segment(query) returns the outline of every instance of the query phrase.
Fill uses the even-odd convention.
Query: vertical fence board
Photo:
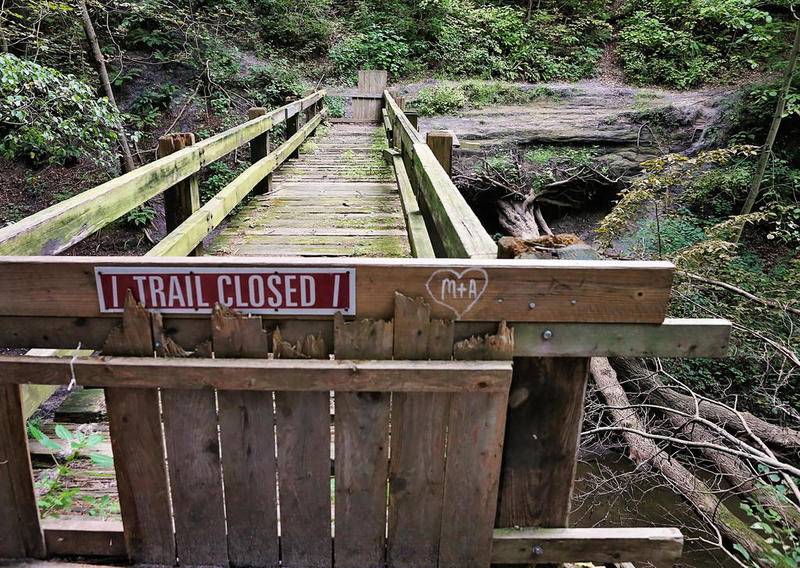
[[[395,568],[435,567],[437,563],[443,501],[445,444],[445,432],[450,395],[437,393],[392,393],[390,484],[388,527],[388,566]],[[422,300],[413,300],[400,294],[395,294],[395,322],[394,345],[395,357],[399,359],[449,359],[452,353],[453,337],[453,322],[430,321],[430,307]]]
[[[588,358],[515,358],[512,385],[515,403],[508,413],[497,520],[497,527],[527,526],[562,527],[567,525],[584,404],[584,394],[588,378]]]
[[[374,392],[337,392],[335,402],[335,524],[334,557],[337,568],[377,568],[385,565],[386,488],[388,471],[390,394]],[[334,323],[334,355],[341,359],[392,359],[393,322],[365,320],[346,322],[338,313]]]
[[[19,385],[1,385],[0,390],[0,558],[19,558],[32,557],[43,558],[45,554],[44,541],[34,491],[26,428]]]
[[[251,567],[279,567],[275,449],[272,392],[242,391],[218,391],[218,399],[228,536],[228,554],[231,565]],[[260,317],[244,317],[239,314],[217,306],[212,317],[213,348],[216,357],[264,358],[268,356],[267,336]]]
[[[328,392],[275,392],[277,439],[282,565],[287,567],[328,568],[332,565],[330,461],[330,401]],[[272,338],[276,358],[308,357],[313,358],[327,358],[327,352],[320,338],[307,338],[306,345],[291,346],[280,339],[280,333],[277,329]]]
[[[134,563],[170,565],[176,563],[175,544],[171,519],[170,500],[157,389],[113,388],[105,388],[105,396],[120,505],[128,555]],[[113,329],[103,348],[104,353],[111,355],[153,356],[154,352],[150,314],[135,302],[129,290],[126,299],[122,327]]]
[[[449,413],[443,514],[439,559],[439,567],[444,568],[486,568],[490,565],[492,536],[495,518],[508,396],[506,391],[501,393],[457,393],[452,396]],[[511,359],[513,352],[513,331],[502,322],[497,335],[468,339],[454,346],[455,358],[464,360],[481,359]]]
[[[177,554],[181,566],[228,566],[226,528],[215,390],[162,389],[161,395],[170,484],[172,498]],[[171,341],[163,336],[160,318],[157,313],[154,317],[155,336],[160,339],[160,350],[166,355],[185,356],[184,352]]]

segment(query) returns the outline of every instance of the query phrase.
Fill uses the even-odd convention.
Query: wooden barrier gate
[[[144,257],[0,256],[0,349],[73,348],[92,353],[82,358],[32,357],[0,351],[0,559],[94,557],[165,566],[327,567],[456,567],[589,561],[606,562],[673,560],[680,555],[683,540],[678,529],[569,529],[567,524],[590,356],[722,357],[726,355],[731,323],[724,320],[665,320],[673,270],[669,263],[497,260],[497,247],[448,176],[449,145],[421,135],[400,102],[385,91],[386,73],[361,73],[357,119],[384,122],[414,259],[187,257],[247,194],[271,190],[268,176],[290,157],[323,120],[323,90],[275,110],[251,109],[249,121],[197,144],[188,137],[163,142],[161,159],[0,229],[0,255],[55,255],[159,193],[168,192],[171,232]],[[105,388],[122,522],[40,520],[35,499],[21,393],[32,384],[49,388],[69,384]],[[248,142],[252,165],[200,208],[195,199],[197,171]],[[271,149],[270,129],[285,121],[286,142]]]
[[[132,562],[171,566],[398,566],[485,567],[492,563],[675,559],[681,554],[682,538],[678,529],[543,529],[493,530],[513,355],[559,355],[565,350],[561,332],[576,324],[587,325],[598,335],[581,348],[595,353],[638,336],[667,348],[673,334],[663,322],[674,269],[669,263],[494,260],[226,258],[0,257],[0,316],[12,316],[25,337],[2,331],[0,345],[27,345],[38,335],[101,352],[86,359],[0,355],[0,557],[127,556]],[[59,525],[40,521],[34,498],[19,384],[64,385],[71,381],[80,386],[105,387],[122,514],[122,527],[109,523]],[[691,354],[722,355],[726,349],[728,329],[721,322],[699,322],[668,349]],[[558,410],[539,402],[553,422],[548,429],[559,432]],[[471,336],[474,328],[493,329],[489,335]],[[551,496],[539,495],[545,508]],[[537,341],[530,335],[545,327]]]

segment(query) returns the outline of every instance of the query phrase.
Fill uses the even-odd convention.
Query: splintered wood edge
[[[511,360],[514,355],[514,347],[515,343],[514,328],[509,326],[506,321],[501,321],[498,325],[498,330],[496,334],[487,334],[480,336],[473,336],[469,338],[455,343],[453,351],[455,359],[464,360]]]

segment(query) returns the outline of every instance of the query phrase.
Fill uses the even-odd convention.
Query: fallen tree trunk
[[[657,446],[653,440],[630,431],[646,432],[645,426],[629,401],[627,394],[618,381],[616,373],[605,358],[592,358],[590,365],[591,374],[601,394],[608,406],[615,425],[623,429],[620,433],[629,449],[629,458],[639,465],[649,465],[659,472],[700,514],[716,527],[727,539],[742,546],[754,559],[761,558],[770,547],[760,535],[751,529],[724,504],[705,483],[692,474],[688,469]]]
[[[722,405],[703,400],[699,400],[689,395],[683,394],[665,385],[655,376],[647,375],[639,378],[642,392],[646,392],[651,400],[685,413],[692,414],[699,412],[700,416],[721,426],[739,435],[749,435],[747,428],[751,430],[753,434],[771,446],[785,450],[795,450],[800,449],[800,432],[791,428],[775,425],[744,411],[736,412]],[[744,419],[747,427],[742,423]]]
[[[498,219],[501,226],[508,234],[518,236],[527,239],[532,239],[540,237],[540,231],[535,218],[530,209],[526,201],[511,199],[499,199],[497,203]]]

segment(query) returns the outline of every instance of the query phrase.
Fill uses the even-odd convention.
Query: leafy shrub
[[[253,66],[247,75],[243,78],[242,83],[251,98],[261,105],[266,106],[283,106],[288,96],[298,96],[304,93],[306,86],[297,70],[297,66],[290,64],[287,60],[277,59],[267,64]]]
[[[734,77],[743,70],[756,68],[774,56],[783,28],[782,24],[774,22],[768,13],[755,7],[754,0],[632,0],[619,32],[619,51],[624,71],[630,81],[640,84],[658,83],[684,89],[698,85],[719,77]]]
[[[328,46],[332,30],[332,23],[329,17],[331,5],[331,0],[306,0],[302,3],[291,0],[256,0],[256,10],[264,40],[276,47],[291,49],[295,54],[322,54]]]
[[[556,10],[537,9],[529,22],[525,22],[521,10],[509,6],[487,5],[478,6],[469,0],[452,0],[434,20],[431,40],[432,45],[430,63],[451,76],[471,76],[486,79],[524,80],[535,81],[555,79],[576,79],[591,75],[602,51],[602,45],[610,36],[610,28],[602,13],[598,16],[568,16]]]
[[[410,61],[411,49],[407,40],[389,28],[374,26],[364,32],[346,37],[331,48],[329,55],[339,76],[349,81],[353,81],[359,69],[386,69],[394,79],[403,76],[415,70],[416,66]]]
[[[1,54],[0,59],[0,154],[10,159],[26,159],[35,164],[49,163],[62,164],[74,161],[84,155],[90,156],[98,162],[113,163],[120,115],[106,99],[97,99],[92,89],[72,75],[65,75],[56,70],[23,60],[9,54]]]
[[[345,112],[345,101],[344,97],[336,96],[326,96],[324,99],[324,104],[327,109],[329,118],[340,118],[344,116]]]
[[[143,204],[132,210],[126,215],[125,220],[126,223],[135,228],[143,228],[150,224],[156,218],[156,212],[154,208],[147,204]]]
[[[135,98],[130,107],[131,117],[135,125],[140,129],[149,128],[156,126],[161,115],[169,107],[178,88],[177,86],[171,83],[166,83],[157,87],[153,87],[143,91],[140,95]]]
[[[467,106],[468,100],[462,87],[458,85],[452,85],[443,83],[435,86],[422,88],[413,101],[411,105],[423,116],[454,114]]]
[[[201,202],[205,203],[237,177],[247,166],[243,165],[237,168],[233,168],[225,162],[220,160],[212,163],[206,168],[207,176],[205,180],[200,185],[200,192]]]

